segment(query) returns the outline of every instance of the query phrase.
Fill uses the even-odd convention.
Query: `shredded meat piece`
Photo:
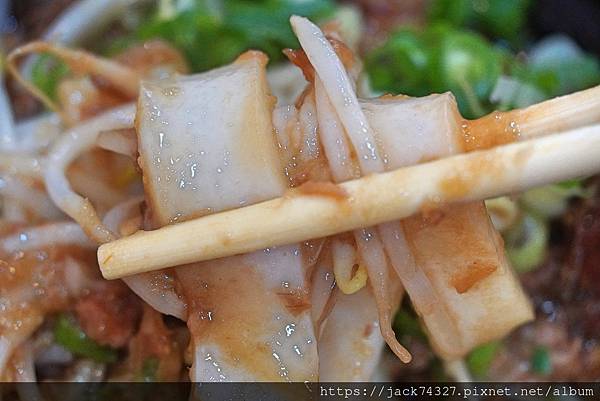
[[[160,361],[157,371],[157,375],[156,380],[174,381],[179,379],[182,362],[182,346],[176,341],[174,332],[168,328],[163,321],[163,316],[148,306],[145,306],[142,320],[139,331],[136,335],[130,342],[129,346],[130,354],[128,362],[131,365],[137,365],[139,369],[129,369],[129,372],[136,371],[143,367],[144,361],[153,357]]]
[[[140,318],[142,309],[139,299],[125,286],[120,282],[103,282],[102,285],[79,298],[75,306],[76,315],[82,328],[86,334],[99,343],[117,348],[125,346],[134,334]]]

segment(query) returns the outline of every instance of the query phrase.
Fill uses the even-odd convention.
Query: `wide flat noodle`
[[[154,224],[162,225],[260,201],[283,194],[287,185],[277,150],[271,120],[273,101],[266,86],[265,71],[266,58],[261,53],[246,53],[232,65],[201,75],[143,85],[138,119],[141,160],[150,210],[148,215]],[[285,246],[234,257],[176,268],[179,284],[188,304],[188,323],[192,336],[194,360],[190,378],[195,381],[295,381],[316,380],[318,376],[316,342],[310,310],[310,301],[301,252],[298,246]]]
[[[472,203],[433,209],[403,220],[398,227],[389,222],[380,228],[394,267],[402,280],[416,310],[422,318],[433,346],[439,354],[449,359],[462,357],[474,347],[505,335],[515,327],[532,318],[533,314],[529,303],[505,256],[502,241],[491,223],[483,202]],[[362,102],[362,107],[383,144],[390,169],[399,168],[422,161],[443,157],[460,151],[462,119],[458,112],[454,98],[449,93],[414,99],[399,97]],[[432,199],[432,206],[440,207]]]

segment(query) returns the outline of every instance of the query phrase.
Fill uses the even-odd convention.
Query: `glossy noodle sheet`
[[[147,223],[155,227],[259,201],[283,194],[287,185],[274,136],[271,118],[274,101],[266,85],[265,74],[265,56],[258,53],[247,53],[230,66],[201,75],[143,84],[137,121],[140,141],[140,157],[148,203]],[[296,381],[315,380],[319,377],[316,341],[310,310],[309,290],[300,246],[292,245],[190,266],[177,267],[176,275],[187,305],[187,321],[192,337],[194,360],[191,378],[198,381],[272,381],[285,380]]]

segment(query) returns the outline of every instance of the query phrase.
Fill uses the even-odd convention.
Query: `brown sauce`
[[[188,326],[197,344],[216,344],[220,349],[221,357],[225,359],[228,365],[248,371],[261,380],[277,381],[281,379],[277,374],[278,368],[276,361],[271,355],[272,349],[264,337],[264,333],[270,331],[273,324],[272,308],[264,306],[276,304],[278,296],[264,286],[263,281],[252,266],[246,265],[243,256],[229,258],[178,270],[177,274],[187,300],[189,309]]]
[[[521,135],[519,112],[518,110],[513,112],[495,112],[476,120],[463,120],[462,133],[460,137],[462,150],[465,152],[487,149],[516,141],[520,138]]]
[[[456,289],[459,294],[462,294],[468,291],[478,283],[496,271],[497,266],[491,264],[487,264],[479,261],[474,261],[464,270],[456,272],[451,280],[451,285]]]
[[[283,304],[289,313],[296,317],[305,312],[311,309],[311,303],[309,295],[306,291],[292,290],[288,292],[277,292],[277,294],[281,300]]]
[[[338,201],[343,201],[348,199],[348,193],[340,186],[334,183],[328,182],[320,182],[308,181],[298,187],[297,191],[303,195],[324,197],[332,199]]]
[[[286,175],[288,178],[289,183],[291,187],[297,187],[309,182],[320,182],[329,180],[328,167],[325,160],[320,157],[317,159],[303,160],[298,163],[289,163],[286,167]]]
[[[521,166],[528,160],[528,153],[519,153],[510,160],[505,159],[500,160],[496,155],[480,155],[465,163],[463,169],[453,171],[440,181],[439,188],[446,201],[460,200],[469,194],[472,188],[480,184],[481,181],[499,181],[505,178],[505,171],[508,166],[512,168]]]
[[[440,202],[436,202],[429,200],[427,200],[421,204],[420,214],[425,224],[433,226],[437,224],[443,220],[446,214],[443,208],[444,204]]]

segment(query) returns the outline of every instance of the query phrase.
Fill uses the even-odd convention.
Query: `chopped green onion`
[[[73,317],[62,313],[58,318],[54,327],[54,336],[57,343],[75,355],[91,359],[97,362],[104,363],[114,363],[117,359],[117,354],[116,350],[110,347],[101,345],[86,335],[84,331],[79,326]]]
[[[490,367],[494,359],[501,347],[501,342],[491,342],[475,348],[468,356],[466,361],[470,371],[476,378],[486,378]]]
[[[469,20],[472,19],[473,11],[469,0],[433,0],[429,2],[428,13],[428,19],[433,22],[438,22],[443,21],[457,27],[463,26],[467,25]]]
[[[476,30],[495,38],[507,40],[514,44],[521,42],[525,31],[524,27],[527,21],[527,14],[531,4],[531,0],[431,0],[428,11],[428,19],[433,22],[438,22],[442,21],[450,24],[455,27],[468,28]]]
[[[579,197],[582,198],[589,196],[589,192],[584,187],[582,182],[577,180],[573,180],[567,182],[541,187],[530,190],[521,195],[520,200],[521,204],[537,215],[544,218],[554,218],[560,216],[566,211],[570,199]]]
[[[472,118],[478,117],[492,110],[489,103],[489,98],[502,71],[502,65],[505,57],[504,53],[496,49],[482,37],[472,32],[458,30],[443,24],[434,24],[422,30],[411,28],[404,28],[392,35],[389,40],[366,57],[366,67],[374,90],[405,94],[411,96],[423,96],[432,92],[452,91],[456,97],[460,110],[465,117]]]
[[[551,357],[549,352],[547,348],[539,346],[535,348],[532,355],[530,363],[531,367],[531,370],[535,373],[542,375],[549,375],[552,371],[552,366]]]
[[[562,188],[567,189],[575,189],[579,190],[584,187],[582,186],[584,185],[582,180],[574,179],[573,180],[569,180],[558,183],[556,185]]]
[[[43,53],[34,64],[32,68],[31,75],[32,83],[47,96],[52,100],[56,100],[58,84],[69,72],[68,66],[63,62],[57,58]]]
[[[265,51],[274,62],[284,59],[280,49],[288,47],[297,47],[298,43],[289,25],[289,17],[294,14],[302,15],[317,20],[330,17],[335,9],[333,0],[265,0],[255,1],[239,0],[217,1],[204,0],[192,2],[182,2],[165,1],[158,14],[140,26],[135,35],[138,40],[161,38],[169,42],[185,54],[194,71],[203,71],[229,63],[245,50],[254,49]]]
[[[506,234],[505,238],[507,254],[513,266],[517,272],[524,273],[532,270],[539,266],[545,258],[549,234],[547,224],[538,217],[531,214],[525,214],[517,225],[509,230]]]
[[[484,106],[488,100],[502,71],[503,55],[482,37],[471,32],[454,30],[442,26],[435,31],[431,31],[429,40],[436,47],[432,54],[432,69],[430,78],[433,92],[452,91],[456,97],[462,114],[468,118],[477,118],[490,111],[490,107]]]
[[[553,97],[570,93],[600,84],[600,64],[597,58],[590,54],[586,54],[573,40],[566,36],[558,35],[554,35],[540,41],[529,53],[528,69],[534,74],[544,74],[555,77],[555,83],[552,87],[549,96]]]
[[[397,32],[382,46],[374,50],[365,60],[371,83],[375,90],[407,94],[413,96],[425,96],[428,92],[428,73],[430,69],[430,51],[425,44],[421,36],[414,30],[405,28]]]
[[[143,363],[139,380],[143,382],[153,382],[157,381],[157,374],[160,363],[159,359],[155,357],[150,357],[145,359]]]

